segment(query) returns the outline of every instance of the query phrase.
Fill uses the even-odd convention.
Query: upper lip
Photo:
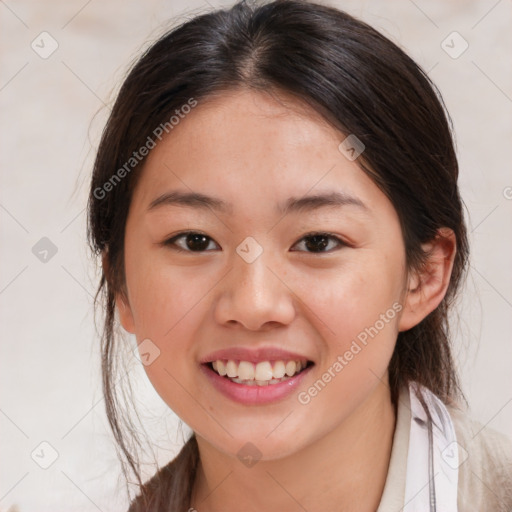
[[[285,350],[278,347],[244,348],[246,347],[231,347],[231,348],[219,350],[212,352],[201,359],[201,363],[207,363],[218,360],[233,360],[246,361],[256,363],[263,361],[291,360],[310,361],[311,359],[301,354]]]

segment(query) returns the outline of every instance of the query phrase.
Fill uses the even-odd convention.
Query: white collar
[[[403,512],[457,512],[458,468],[458,446],[454,426],[446,406],[429,389],[416,383],[410,383],[409,389],[411,417],[407,463],[405,495]],[[420,391],[423,397],[424,405],[420,399]]]
[[[458,466],[458,448],[452,422],[449,414],[443,403],[426,388],[413,383],[409,386],[402,386],[398,399],[396,422],[390,461],[385,486],[377,512],[429,512],[433,511],[442,512],[457,512]],[[428,464],[430,450],[428,422],[428,417],[419,400],[416,392],[421,388],[432,419],[433,462],[434,478],[430,481]],[[431,488],[435,496],[432,509],[430,507],[430,496]]]

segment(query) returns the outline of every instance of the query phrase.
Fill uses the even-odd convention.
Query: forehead
[[[317,188],[327,189],[343,188],[342,192],[366,196],[378,193],[374,184],[359,167],[355,161],[349,161],[337,148],[346,136],[326,122],[314,109],[290,96],[249,90],[240,90],[221,94],[200,103],[179,121],[148,155],[133,200],[147,206],[168,189],[175,188],[226,198],[226,202],[245,205],[249,199],[271,198],[277,203],[291,196],[301,196]]]
[[[202,100],[198,104],[189,114],[185,115],[166,137],[164,142],[176,152],[178,146],[186,142],[187,158],[221,155],[229,162],[235,156],[242,162],[258,156],[258,161],[268,162],[271,158],[282,161],[303,158],[307,150],[312,155],[307,161],[313,160],[316,154],[315,146],[322,144],[324,152],[326,144],[332,144],[336,150],[341,134],[327,123],[315,110],[296,99],[283,93],[257,91],[243,89],[227,92]]]

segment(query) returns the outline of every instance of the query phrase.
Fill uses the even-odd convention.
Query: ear
[[[127,295],[124,291],[118,291],[115,296],[115,302],[120,322],[124,329],[128,332],[133,334],[135,333],[134,320],[130,305],[128,300]],[[109,279],[110,271],[108,255],[103,252],[102,261],[103,271],[107,279],[109,284],[112,281]]]
[[[422,245],[423,250],[429,255],[422,269],[412,272],[409,276],[408,287],[404,301],[404,307],[399,324],[399,331],[405,331],[420,323],[426,316],[436,309],[445,296],[450,281],[456,250],[456,237],[451,229],[443,227],[439,229],[435,238],[432,242]]]
[[[135,328],[133,314],[130,306],[128,300],[123,293],[118,293],[120,294],[116,294],[116,306],[120,322],[124,329],[131,334],[135,334]]]

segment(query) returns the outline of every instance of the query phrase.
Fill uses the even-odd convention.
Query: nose
[[[275,264],[267,263],[262,253],[255,261],[249,263],[235,255],[232,269],[225,277],[219,287],[215,310],[216,321],[225,326],[242,326],[246,329],[255,331],[266,330],[290,324],[295,316],[295,301],[293,292],[280,275],[279,270]]]

